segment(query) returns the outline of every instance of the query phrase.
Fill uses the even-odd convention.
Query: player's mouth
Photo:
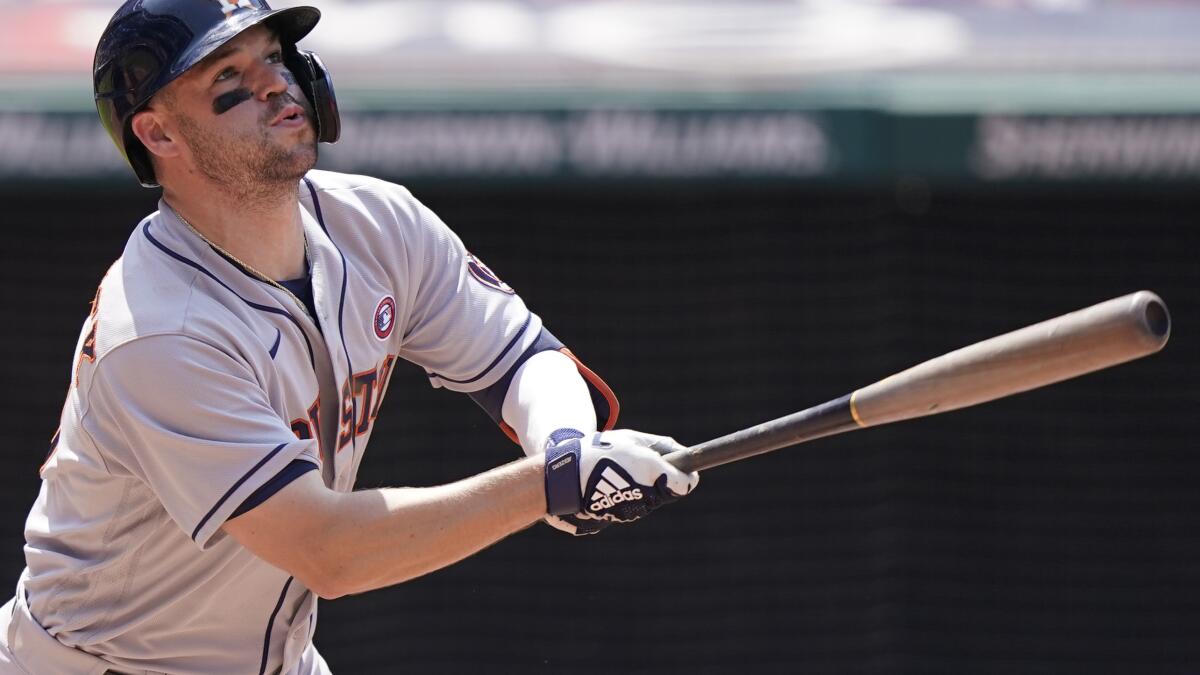
[[[305,124],[305,115],[302,107],[294,103],[285,106],[275,118],[270,122],[269,126],[292,127],[301,126]]]

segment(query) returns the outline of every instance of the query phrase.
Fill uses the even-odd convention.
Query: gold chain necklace
[[[278,282],[260,272],[209,239],[189,222],[184,216],[173,207],[171,207],[172,212],[197,236],[209,246],[239,266],[253,277],[287,294],[305,313],[309,314],[308,308],[295,294]],[[306,265],[310,259],[309,254],[309,247],[306,234],[302,232]]]

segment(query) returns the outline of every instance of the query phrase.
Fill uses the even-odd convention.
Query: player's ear
[[[152,157],[170,157],[178,155],[180,151],[177,137],[170,125],[164,109],[152,106],[138,113],[132,118],[131,127],[134,134],[147,150]]]

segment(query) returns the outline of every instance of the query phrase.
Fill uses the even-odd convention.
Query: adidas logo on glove
[[[697,473],[683,473],[663,458],[663,451],[685,449],[671,439],[628,430],[593,432],[590,439],[577,429],[564,428],[554,431],[547,440],[545,456],[545,481],[548,522],[555,527],[574,534],[593,534],[610,523],[628,523],[643,517],[653,510],[690,492],[698,480]]]
[[[601,475],[601,479],[596,483],[596,489],[591,496],[588,509],[592,511],[599,511],[610,508],[625,501],[640,500],[644,496],[639,488],[634,488],[610,467],[606,467]]]

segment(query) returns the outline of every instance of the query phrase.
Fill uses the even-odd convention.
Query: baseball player
[[[311,6],[274,10],[261,0],[129,0],[117,11],[100,40],[94,66],[95,95],[101,121],[143,184],[163,188],[159,210],[142,220],[100,285],[79,338],[61,424],[41,472],[42,488],[26,522],[26,567],[0,617],[0,672],[27,675],[329,673],[313,644],[318,600],[395,584],[453,563],[542,518],[560,529],[579,535],[636,519],[694,489],[699,477],[674,469],[660,455],[680,448],[672,439],[612,428],[618,409],[610,389],[563,348],[515,293],[405,188],[370,178],[314,171],[318,141],[336,142],[340,127],[332,85],[319,57],[296,46],[320,18]],[[401,358],[424,367],[433,386],[469,394],[520,444],[528,457],[454,483],[435,487],[354,491],[355,478],[394,365]]]

